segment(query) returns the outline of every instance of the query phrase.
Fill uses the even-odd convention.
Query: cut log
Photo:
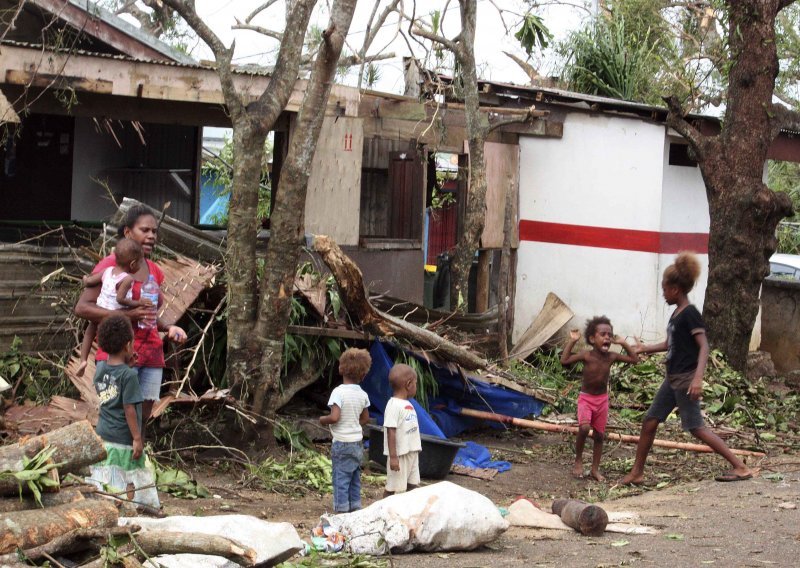
[[[370,303],[361,271],[358,267],[339,247],[333,240],[326,236],[317,236],[314,241],[314,248],[331,271],[338,285],[341,297],[349,313],[363,325],[369,332],[382,336],[395,336],[409,341],[420,348],[433,351],[441,358],[455,363],[469,370],[489,368],[489,362],[474,353],[447,340],[434,333],[379,311]]]
[[[33,457],[48,445],[57,449],[52,457],[53,461],[60,464],[59,469],[62,474],[77,472],[82,468],[105,459],[106,451],[102,441],[88,421],[81,421],[52,431],[42,435],[23,439],[18,443],[0,447],[0,471],[22,471],[22,456]]]
[[[26,482],[20,483],[17,479],[10,476],[3,476],[0,480],[0,495],[6,496],[24,494],[30,493],[30,489]],[[43,493],[54,494],[59,492],[60,486],[60,475],[57,468],[53,467],[48,470],[44,476],[55,482],[55,485],[49,486],[38,486]],[[54,465],[53,459],[48,459],[45,466]],[[13,471],[14,472],[22,471],[22,463],[20,462],[20,469]],[[4,472],[10,472],[13,470],[0,470]]]
[[[40,546],[24,550],[25,557],[31,561],[36,562],[46,559],[45,555],[58,556],[93,548],[99,549],[100,546],[107,544],[109,536],[115,536],[128,535],[139,530],[138,526],[131,525],[123,527],[111,527],[103,529],[89,528],[80,528],[60,536]],[[0,566],[12,565],[18,558],[16,551],[5,555],[0,556]]]
[[[16,498],[0,499],[0,514],[4,513],[51,507],[67,503],[72,503],[83,500],[84,496],[78,489],[68,488],[54,493],[43,493],[41,497],[42,507],[31,496],[25,496],[21,499]]]
[[[117,526],[118,510],[111,501],[96,499],[86,499],[73,503],[69,503],[45,509],[6,513],[0,514],[0,554],[9,553],[19,548],[24,550],[40,546],[75,529],[93,527],[97,528]]]
[[[600,507],[595,505],[591,505],[579,500],[563,499],[558,499],[553,502],[552,507],[553,513],[559,515],[564,523],[580,532],[586,536],[602,536],[608,524],[608,514]]]
[[[219,556],[224,557],[244,566],[251,566],[255,563],[257,555],[256,551],[230,539],[221,536],[204,534],[162,531],[149,531],[145,530],[135,535],[136,544],[149,556],[155,556],[163,554],[199,554]]]
[[[558,433],[567,433],[577,435],[579,428],[572,426],[553,424],[541,421],[516,418],[510,416],[464,408],[459,413],[465,416],[528,428]],[[677,442],[659,439],[654,439],[653,446],[705,453],[713,453],[713,449],[707,445],[692,443]],[[606,432],[605,440],[613,440],[628,443],[638,443],[639,436]],[[765,457],[764,453],[746,450],[730,449],[733,454],[746,456]]]

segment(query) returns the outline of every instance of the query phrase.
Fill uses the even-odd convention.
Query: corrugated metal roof
[[[186,64],[193,64],[197,62],[188,55],[176,49],[152,35],[140,29],[90,0],[66,0],[71,4],[80,9],[103,21],[103,22],[140,42],[145,44],[174,61]]]
[[[146,59],[137,58],[121,54],[112,54],[95,52],[81,49],[54,49],[51,47],[36,43],[7,40],[0,40],[0,45],[7,45],[16,47],[56,52],[72,55],[76,55],[131,62],[132,63],[143,63],[155,65],[161,65],[173,67],[215,71],[215,67],[197,62],[192,59],[192,63],[187,63],[172,61],[154,61]],[[270,72],[266,69],[258,73],[251,65],[244,69],[240,69],[234,68],[234,73],[245,75],[270,76]]]

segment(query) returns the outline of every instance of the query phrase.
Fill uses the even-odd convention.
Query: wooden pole
[[[478,260],[476,284],[476,305],[475,312],[482,313],[487,311],[489,306],[489,298],[490,276],[489,266],[490,254],[489,250],[479,250],[478,255]]]
[[[536,420],[530,420],[515,418],[510,416],[482,411],[461,408],[460,415],[528,428],[558,433],[578,434],[578,428],[573,426],[559,425]],[[660,439],[655,439],[652,445],[665,448],[707,453],[714,453],[713,449],[706,445],[693,443],[677,442]],[[606,439],[635,444],[639,442],[639,436],[606,432]],[[730,449],[733,454],[746,456],[765,457],[764,453],[746,450]]]
[[[600,507],[595,505],[591,505],[579,500],[567,499],[556,499],[552,505],[552,511],[561,517],[562,521],[567,525],[577,530],[586,536],[602,536],[608,524],[609,519],[607,513]]]

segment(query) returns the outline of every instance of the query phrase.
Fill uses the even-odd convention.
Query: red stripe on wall
[[[586,226],[526,220],[521,220],[519,225],[520,239],[524,241],[542,242],[600,248],[667,254],[673,254],[685,250],[690,250],[700,254],[708,254],[708,233],[661,232]]]

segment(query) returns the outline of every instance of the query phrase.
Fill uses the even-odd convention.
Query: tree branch
[[[249,14],[245,20],[245,23],[251,23],[252,19],[265,10],[274,4],[278,0],[269,0],[255,9]]]
[[[460,38],[460,33],[454,40],[450,40],[424,29],[415,23],[413,29],[411,30],[413,35],[417,35],[430,41],[438,43],[455,54],[459,53],[458,41]]]
[[[274,122],[288,102],[300,68],[303,43],[311,14],[317,0],[295,0],[286,19],[286,25],[276,62],[269,84],[258,100],[256,104],[263,108],[270,108],[270,112],[262,114],[262,124],[271,128]]]
[[[233,117],[241,116],[245,111],[244,104],[235,87],[231,63],[235,47],[235,41],[231,44],[230,48],[226,47],[222,41],[198,15],[193,1],[181,0],[162,0],[165,4],[177,12],[208,46],[212,51],[215,57],[224,98],[229,111]]]
[[[515,116],[506,116],[503,118],[490,123],[485,132],[487,135],[493,131],[504,126],[512,124],[519,124],[528,122],[533,119],[545,116],[550,113],[547,111],[535,111],[535,105],[532,105],[528,110],[519,109],[522,114]],[[502,114],[507,115],[511,109],[504,109]],[[501,113],[494,113],[499,117]]]
[[[532,85],[541,77],[537,70],[530,64],[514,54],[509,52],[503,51],[504,54],[515,62],[528,76],[530,81]]]
[[[271,30],[254,24],[242,23],[240,20],[236,19],[237,24],[232,26],[232,29],[236,29],[253,31],[258,33],[275,39],[282,42],[283,37],[283,33]]]
[[[663,97],[663,98],[669,110],[667,117],[667,124],[675,130],[688,141],[697,155],[700,159],[705,158],[708,141],[707,137],[701,133],[685,119],[684,113],[680,103],[675,96]]]

